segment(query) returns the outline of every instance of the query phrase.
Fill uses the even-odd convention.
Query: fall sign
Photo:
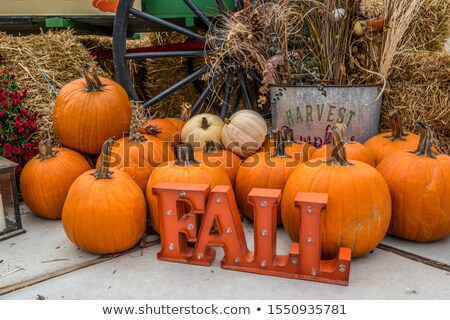
[[[205,266],[210,266],[217,252],[211,247],[222,247],[224,252],[221,267],[227,269],[290,278],[308,280],[348,286],[351,252],[349,248],[340,248],[338,256],[332,260],[321,260],[320,239],[320,228],[321,212],[327,202],[327,195],[315,193],[298,193],[295,202],[301,213],[300,239],[298,243],[292,243],[289,255],[276,255],[277,206],[281,198],[281,190],[253,188],[247,198],[254,208],[254,252],[248,249],[233,190],[230,186],[218,185],[211,192],[208,184],[169,183],[160,183],[152,188],[154,194],[158,197],[160,221],[161,249],[157,256],[159,260]]]

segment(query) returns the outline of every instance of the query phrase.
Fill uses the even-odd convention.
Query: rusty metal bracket
[[[216,252],[212,247],[222,247],[224,251],[221,267],[227,269],[290,278],[322,282],[348,286],[351,256],[351,249],[341,247],[337,257],[331,260],[321,260],[320,235],[321,212],[326,206],[328,198],[327,194],[313,193],[298,193],[295,200],[295,206],[301,211],[300,236],[299,243],[292,243],[289,255],[276,255],[277,206],[281,198],[281,190],[254,188],[248,196],[248,200],[254,207],[254,253],[248,249],[233,190],[230,186],[216,186],[211,192],[208,184],[170,183],[160,183],[153,187],[153,193],[159,197],[159,203],[161,239],[161,249],[157,256],[159,260],[206,266],[210,266],[214,259]]]

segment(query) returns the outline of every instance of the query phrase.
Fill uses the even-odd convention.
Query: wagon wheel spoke
[[[146,52],[130,53],[126,53],[124,56],[125,59],[136,59],[157,58],[180,57],[201,57],[209,54],[209,51],[167,51],[163,52]]]
[[[206,42],[206,38],[203,36],[186,28],[182,27],[170,22],[133,8],[129,8],[129,13],[133,14],[134,16],[139,17],[148,21],[164,26],[189,37],[201,41]]]
[[[246,81],[245,76],[242,69],[241,69],[237,71],[237,74],[242,92],[244,96],[244,100],[248,109],[253,110],[255,110],[255,108],[251,100],[250,92],[249,92]]]
[[[210,78],[207,85],[202,92],[197,100],[194,104],[191,110],[191,114],[195,115],[210,93],[213,89],[218,79],[221,75],[222,74],[220,74]]]
[[[232,83],[234,76],[233,72],[229,70],[228,70],[225,83],[225,88],[224,99],[221,110],[221,118],[223,119],[228,115],[230,99],[232,90]]]
[[[183,0],[198,17],[205,23],[208,28],[212,28],[213,26],[213,25],[209,19],[206,16],[192,0]]]
[[[160,101],[177,90],[185,86],[201,76],[201,75],[205,74],[208,70],[208,66],[203,66],[203,67],[199,69],[185,78],[181,80],[165,90],[155,96],[151,99],[144,103],[144,107],[148,107],[151,106]]]

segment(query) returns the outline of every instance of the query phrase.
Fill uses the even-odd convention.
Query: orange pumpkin
[[[420,242],[426,242],[443,239],[450,235],[450,156],[443,154],[436,154],[432,149],[432,133],[430,127],[422,121],[417,121],[416,125],[422,131],[420,141],[415,151],[400,151],[383,159],[377,167],[386,180],[390,189],[393,207],[389,233],[404,239]]]
[[[244,161],[239,169],[236,179],[236,196],[239,207],[248,218],[253,220],[253,206],[247,202],[247,196],[253,188],[270,188],[283,190],[287,180],[291,174],[301,162],[301,161],[286,154],[284,143],[278,130],[273,130],[274,139],[277,139],[275,146],[275,152],[273,153],[263,151],[252,155]],[[277,211],[277,222],[281,225],[281,210],[279,205]]]
[[[375,167],[375,161],[373,156],[369,149],[359,142],[355,141],[348,141],[346,138],[346,124],[337,124],[338,128],[342,131],[343,138],[344,136],[345,143],[344,147],[346,151],[346,155],[349,160],[355,160],[359,161],[364,162],[374,167]],[[328,143],[315,150],[312,154],[311,159],[325,158],[329,158],[331,155],[331,145],[332,144]]]
[[[130,249],[140,240],[146,228],[146,204],[144,195],[138,185],[125,173],[120,170],[108,168],[111,155],[111,147],[114,139],[108,139],[103,146],[101,164],[98,169],[85,172],[75,180],[70,189],[62,212],[62,223],[65,233],[72,242],[82,249],[97,254],[110,254]]]
[[[382,175],[374,168],[365,163],[357,161],[349,162],[346,157],[343,138],[338,128],[334,125],[331,130],[332,138],[332,150],[331,157],[324,161],[316,159],[300,164],[296,170],[290,176],[285,186],[281,204],[282,220],[285,230],[293,241],[299,241],[300,210],[294,206],[295,197],[298,192],[312,192],[329,194],[327,208],[323,213],[321,231],[321,240],[322,255],[325,259],[337,256],[340,247],[349,247],[352,251],[352,256],[361,256],[373,250],[383,239],[388,229],[391,215],[391,203],[389,189]]]
[[[240,166],[241,160],[236,154],[230,151],[217,148],[215,143],[211,140],[206,141],[205,150],[203,151],[196,151],[194,154],[194,158],[198,160],[208,166],[213,167],[221,167],[225,172],[229,178],[232,185],[235,185],[236,176]]]
[[[145,134],[152,135],[158,138],[163,141],[169,142],[173,148],[180,142],[180,131],[174,123],[168,119],[153,119],[146,122],[139,130],[140,133]]]
[[[77,152],[67,148],[52,148],[49,140],[40,141],[39,148],[39,154],[27,162],[20,176],[20,187],[22,196],[27,206],[38,216],[49,219],[60,219],[65,200],[70,187],[74,180],[83,173],[91,169],[87,160]]]
[[[127,132],[131,121],[131,108],[127,93],[119,84],[110,79],[99,77],[95,74],[91,68],[84,69],[84,78],[75,80],[65,85],[59,93],[54,106],[54,129],[56,134],[62,143],[66,146],[87,154],[99,154],[104,141],[111,136],[122,137],[125,132]]]
[[[401,122],[401,116],[397,110],[392,110],[389,114],[389,120],[391,128],[391,132],[383,133],[375,136],[366,141],[364,145],[373,155],[376,167],[385,157],[398,151],[415,150],[419,141],[419,136],[412,133],[404,133]]]
[[[147,183],[153,169],[153,168],[148,161],[148,157],[149,151],[145,150],[147,147],[145,142],[148,141],[146,136],[138,133],[115,141],[111,151],[112,155],[111,156],[110,167],[123,171],[128,174],[138,185],[145,194]],[[101,164],[101,157],[99,157],[96,164],[97,169]]]
[[[174,182],[197,183],[205,183],[210,185],[211,189],[218,185],[231,185],[231,182],[223,169],[219,167],[210,167],[195,160],[192,147],[190,144],[179,144],[177,147],[177,161],[170,161],[159,166],[154,169],[147,185],[146,196],[151,224],[154,230],[159,233],[160,227],[160,216],[157,198],[152,193],[152,187],[160,182]]]

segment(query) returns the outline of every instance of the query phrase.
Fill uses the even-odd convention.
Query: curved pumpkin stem
[[[202,117],[201,128],[205,130],[207,130],[210,126],[206,117]]]
[[[180,119],[184,121],[186,121],[190,119],[191,115],[192,104],[185,102],[184,102],[181,107]]]
[[[279,129],[276,129],[272,130],[272,135],[274,142],[274,147],[275,151],[269,155],[271,156],[269,157],[287,158],[291,158],[290,156],[286,154],[285,149],[285,142]]]
[[[150,124],[148,125],[143,128],[147,133],[147,134],[155,136],[159,133],[161,133],[161,131],[155,126]]]
[[[85,66],[83,70],[83,74],[87,84],[86,87],[87,92],[96,92],[103,91],[104,86],[101,82],[100,78],[96,75],[92,67],[90,66]]]
[[[203,152],[206,154],[209,154],[218,152],[218,150],[214,141],[212,140],[207,140],[205,143],[205,149],[207,149]]]
[[[355,143],[347,139],[347,133],[346,135],[347,130],[347,126],[346,125],[341,123],[337,123],[336,125],[338,131],[339,129],[342,138],[345,144],[353,144]]]
[[[426,122],[422,121],[415,121],[414,123],[416,127],[420,130],[420,137],[418,146],[416,150],[410,152],[415,154],[419,156],[425,156],[431,158],[436,159],[437,153],[432,150],[433,146],[432,141],[433,139],[433,135],[432,131],[430,127]]]
[[[331,136],[331,156],[325,162],[328,164],[339,166],[348,166],[355,165],[347,160],[345,146],[346,142],[342,135],[345,131],[345,127],[343,128],[341,124],[337,124],[330,128]]]
[[[111,150],[115,140],[115,137],[110,137],[112,138],[109,138],[103,143],[100,157],[101,157],[100,161],[100,165],[92,175],[97,179],[112,179],[112,174],[115,172],[111,172],[109,167],[110,167],[111,154]]]
[[[133,133],[135,134],[131,134],[129,139],[128,142],[143,142],[148,140],[145,136],[139,133]]]
[[[392,133],[391,135],[385,136],[383,137],[389,139],[392,141],[403,141],[407,140],[404,137],[409,135],[403,132],[402,122],[401,121],[401,117],[398,111],[394,109],[389,112],[389,121]]]
[[[39,149],[39,154],[38,159],[42,160],[41,161],[51,158],[56,157],[56,153],[57,155],[58,151],[53,150],[50,142],[50,139],[46,139],[39,142],[38,151]]]
[[[200,163],[195,159],[194,154],[194,152],[191,144],[189,143],[178,144],[176,151],[177,149],[177,158],[175,162],[175,165],[180,166],[190,166],[197,165]]]

